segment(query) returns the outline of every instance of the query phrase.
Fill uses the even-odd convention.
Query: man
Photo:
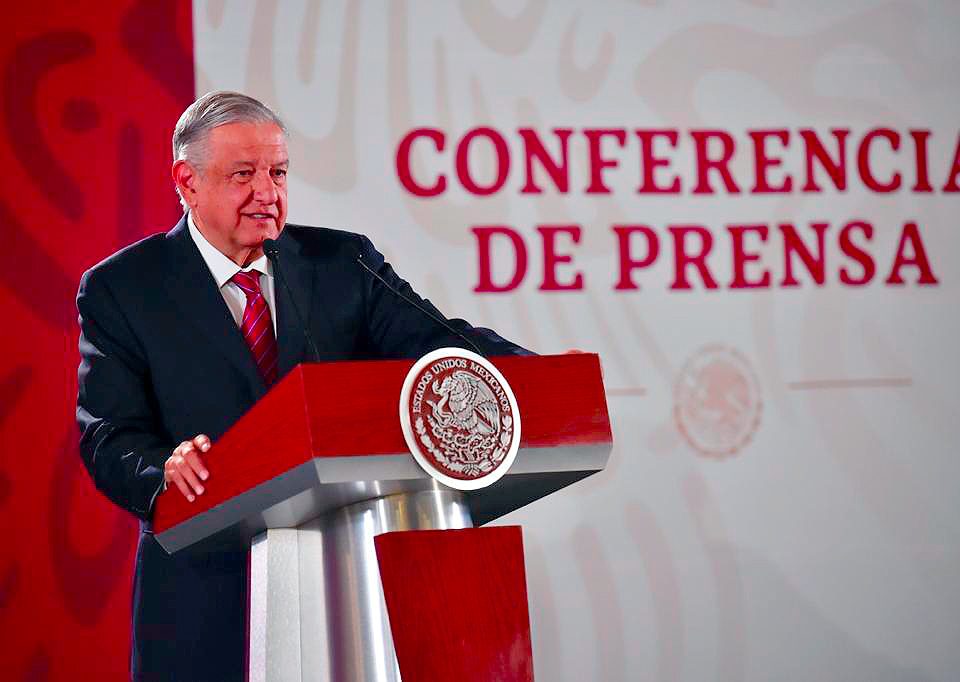
[[[138,680],[243,680],[245,651],[246,551],[212,551],[200,556],[166,555],[150,533],[150,520],[158,494],[182,494],[192,501],[216,483],[203,464],[204,454],[219,436],[299,361],[418,356],[440,346],[473,344],[489,356],[527,352],[490,331],[473,327],[461,320],[448,320],[455,333],[391,291],[393,287],[440,317],[440,313],[399,278],[366,237],[339,231],[286,225],[288,160],[285,127],[277,115],[257,101],[239,93],[219,92],[202,96],[185,111],[174,130],[172,175],[186,212],[183,219],[168,233],[154,235],[118,252],[83,275],[77,299],[81,328],[77,418],[81,431],[81,455],[97,487],[113,501],[141,518],[133,598],[132,676]],[[264,239],[276,239],[285,288],[262,250]]]

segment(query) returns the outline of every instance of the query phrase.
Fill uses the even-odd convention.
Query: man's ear
[[[198,178],[198,173],[195,167],[191,165],[188,161],[182,159],[175,162],[172,167],[172,177],[175,184],[184,200],[191,208],[195,208],[196,195],[197,191],[196,186]]]

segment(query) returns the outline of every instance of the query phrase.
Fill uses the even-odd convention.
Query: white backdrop
[[[958,339],[958,193],[944,192],[958,142],[960,6],[953,2],[664,2],[282,2],[194,2],[197,90],[238,89],[262,99],[282,113],[291,130],[290,221],[366,232],[411,283],[447,313],[487,326],[542,354],[580,347],[602,356],[616,446],[607,471],[503,519],[524,526],[536,675],[541,680],[954,680],[960,667],[960,557]],[[755,165],[748,130],[787,129],[791,139],[772,178],[804,183],[805,156],[798,131],[810,127],[827,143],[835,128],[850,128],[845,192],[820,173],[821,192],[751,193]],[[454,169],[454,147],[466,130],[487,125],[501,133],[510,147],[511,170],[503,189],[485,198],[462,190]],[[478,249],[471,226],[512,225],[530,248],[530,272],[518,289],[478,295]],[[551,146],[553,127],[571,127],[569,192],[560,192],[540,173],[541,195],[522,194],[524,159],[517,127],[533,127]],[[743,191],[701,195],[690,192],[696,180],[691,129],[727,130],[738,146],[730,167]],[[659,148],[685,187],[678,195],[639,194],[638,128],[678,129],[677,149]],[[702,224],[716,241],[707,263],[720,288],[707,291],[693,267],[686,270],[693,289],[674,292],[674,249],[668,225]],[[827,221],[825,285],[821,286],[794,260],[800,287],[782,287],[784,250],[776,225],[790,221],[807,244],[816,244],[809,222]],[[653,266],[634,272],[640,290],[613,291],[618,277],[616,223],[648,224],[660,238],[661,253]],[[731,224],[768,223],[771,235],[748,272],[773,274],[770,288],[732,290]],[[398,180],[395,155],[402,137],[417,127],[437,128],[448,137],[443,153],[418,140],[414,174],[423,185],[444,172],[449,188],[437,198],[413,197]],[[558,239],[558,251],[576,256],[556,271],[562,282],[582,271],[583,290],[538,291],[543,267],[537,224],[580,224],[581,244]],[[602,147],[620,165],[603,173],[611,194],[587,194],[585,128],[626,128],[627,145]],[[870,162],[878,179],[900,170],[903,186],[889,193],[872,192],[857,176],[857,146],[867,131],[889,127],[902,137],[899,153],[877,141]],[[901,287],[886,284],[906,221],[915,221],[936,285],[919,285],[919,268],[905,265]],[[838,271],[862,272],[837,239],[842,226],[855,219],[873,224],[873,239],[853,238],[875,261],[876,275],[864,286],[841,285]],[[917,191],[912,130],[928,130],[930,191]],[[469,160],[478,183],[493,180],[493,158],[479,142]],[[500,240],[494,252],[494,280],[509,279],[511,254]]]

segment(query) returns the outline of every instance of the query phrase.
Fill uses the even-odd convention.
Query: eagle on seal
[[[474,435],[487,436],[495,434],[499,428],[499,409],[493,392],[483,381],[467,371],[457,370],[443,379],[442,383],[433,382],[432,390],[442,397],[438,402],[426,401],[433,409],[433,418],[439,427],[445,429],[452,427]]]

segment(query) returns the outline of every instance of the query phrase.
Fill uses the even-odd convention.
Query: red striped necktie
[[[278,349],[269,308],[260,288],[259,272],[252,270],[247,272],[239,271],[230,280],[246,294],[246,303],[240,328],[246,342],[254,358],[257,368],[267,387],[271,386],[277,378],[278,366]]]

